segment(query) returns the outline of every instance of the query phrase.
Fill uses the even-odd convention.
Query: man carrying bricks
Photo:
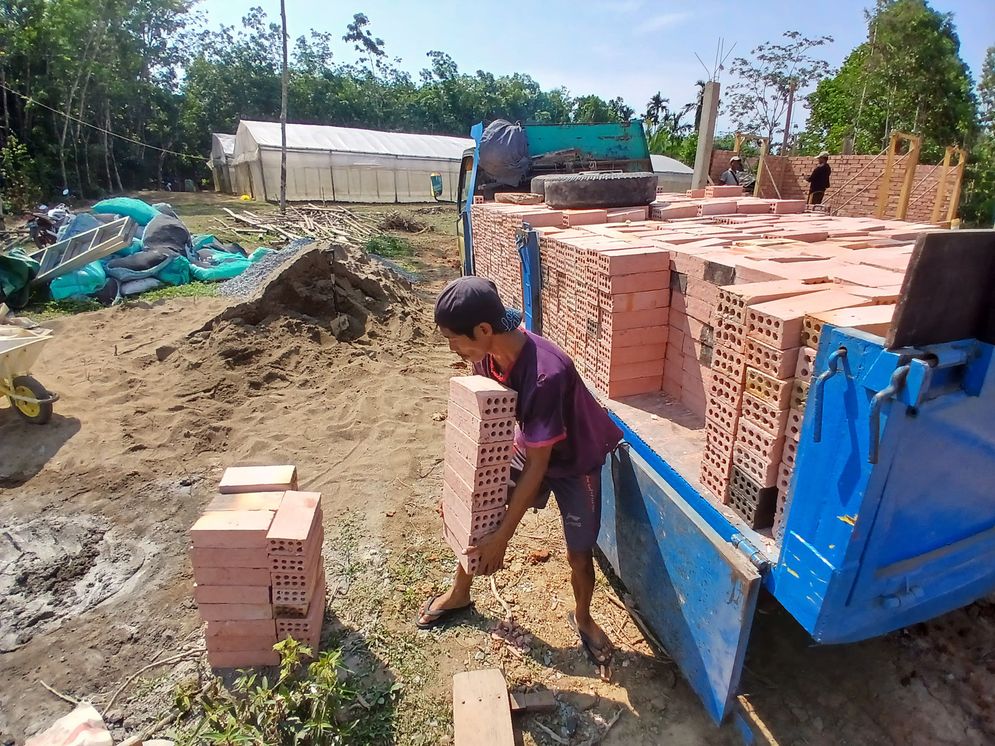
[[[473,365],[474,373],[491,378],[517,392],[515,452],[507,513],[499,529],[467,548],[479,557],[479,573],[486,575],[500,569],[509,542],[527,509],[545,507],[551,491],[555,496],[562,516],[576,610],[569,620],[603,676],[608,675],[613,649],[610,639],[589,614],[595,581],[593,555],[601,518],[601,470],[606,458],[621,441],[622,433],[586,387],[567,354],[549,340],[520,328],[522,314],[505,308],[492,281],[476,277],[464,277],[450,283],[438,297],[434,317],[451,350]],[[471,576],[458,565],[453,588],[423,604],[417,626],[428,628],[470,605]]]

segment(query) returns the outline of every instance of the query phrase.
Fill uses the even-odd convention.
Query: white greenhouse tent
[[[652,154],[651,159],[653,170],[658,179],[658,190],[667,193],[682,193],[691,187],[693,169],[673,158],[664,155]]]
[[[211,155],[208,164],[213,176],[215,191],[228,194],[234,193],[233,184],[233,169],[232,165],[236,136],[230,134],[212,133]]]
[[[315,125],[287,124],[287,199],[291,201],[327,201],[393,203],[433,201],[431,174],[439,174],[442,179],[442,200],[456,201],[460,164],[464,150],[474,145],[471,139],[443,136],[411,134]],[[280,184],[281,136],[279,123],[242,120],[236,133],[233,163],[234,186],[237,193],[250,195],[257,200],[279,201]]]

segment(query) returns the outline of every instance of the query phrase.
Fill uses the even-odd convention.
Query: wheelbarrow
[[[53,337],[50,329],[28,329],[0,326],[0,397],[7,396],[15,411],[25,420],[34,424],[46,424],[53,414],[53,404],[59,399],[58,395],[50,392],[30,374],[31,368],[38,358],[43,346]]]

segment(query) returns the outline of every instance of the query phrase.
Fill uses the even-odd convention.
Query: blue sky
[[[746,55],[757,44],[778,38],[783,31],[798,30],[807,36],[830,35],[836,41],[824,49],[826,59],[836,67],[866,35],[863,9],[873,4],[873,0],[752,0],[605,0],[598,2],[579,0],[504,0],[500,2],[454,2],[450,0],[356,0],[349,4],[325,0],[287,0],[288,23],[292,39],[312,28],[341,36],[356,11],[368,15],[374,35],[383,38],[389,56],[402,58],[401,66],[414,73],[427,66],[426,51],[439,49],[451,55],[463,72],[528,73],[546,89],[564,85],[575,95],[593,93],[608,98],[620,95],[639,113],[656,90],[679,106],[694,97],[694,82],[706,75],[695,53],[711,68],[720,37],[728,48],[735,43],[732,56]],[[953,14],[961,42],[961,54],[977,80],[986,48],[995,43],[995,0],[933,0],[932,7]],[[247,7],[259,4],[273,20],[280,18],[278,1],[201,0],[199,8],[207,14],[209,25],[238,24]],[[335,49],[339,60],[352,60],[356,53],[343,41]]]

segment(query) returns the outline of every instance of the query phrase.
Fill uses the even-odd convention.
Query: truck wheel
[[[545,185],[551,181],[553,181],[569,177],[572,174],[545,174],[533,178],[530,183],[530,192],[541,196],[545,196]]]
[[[656,194],[657,178],[654,173],[614,173],[571,175],[561,177],[545,183],[545,203],[555,209],[580,208],[609,208],[647,205],[654,201]]]

